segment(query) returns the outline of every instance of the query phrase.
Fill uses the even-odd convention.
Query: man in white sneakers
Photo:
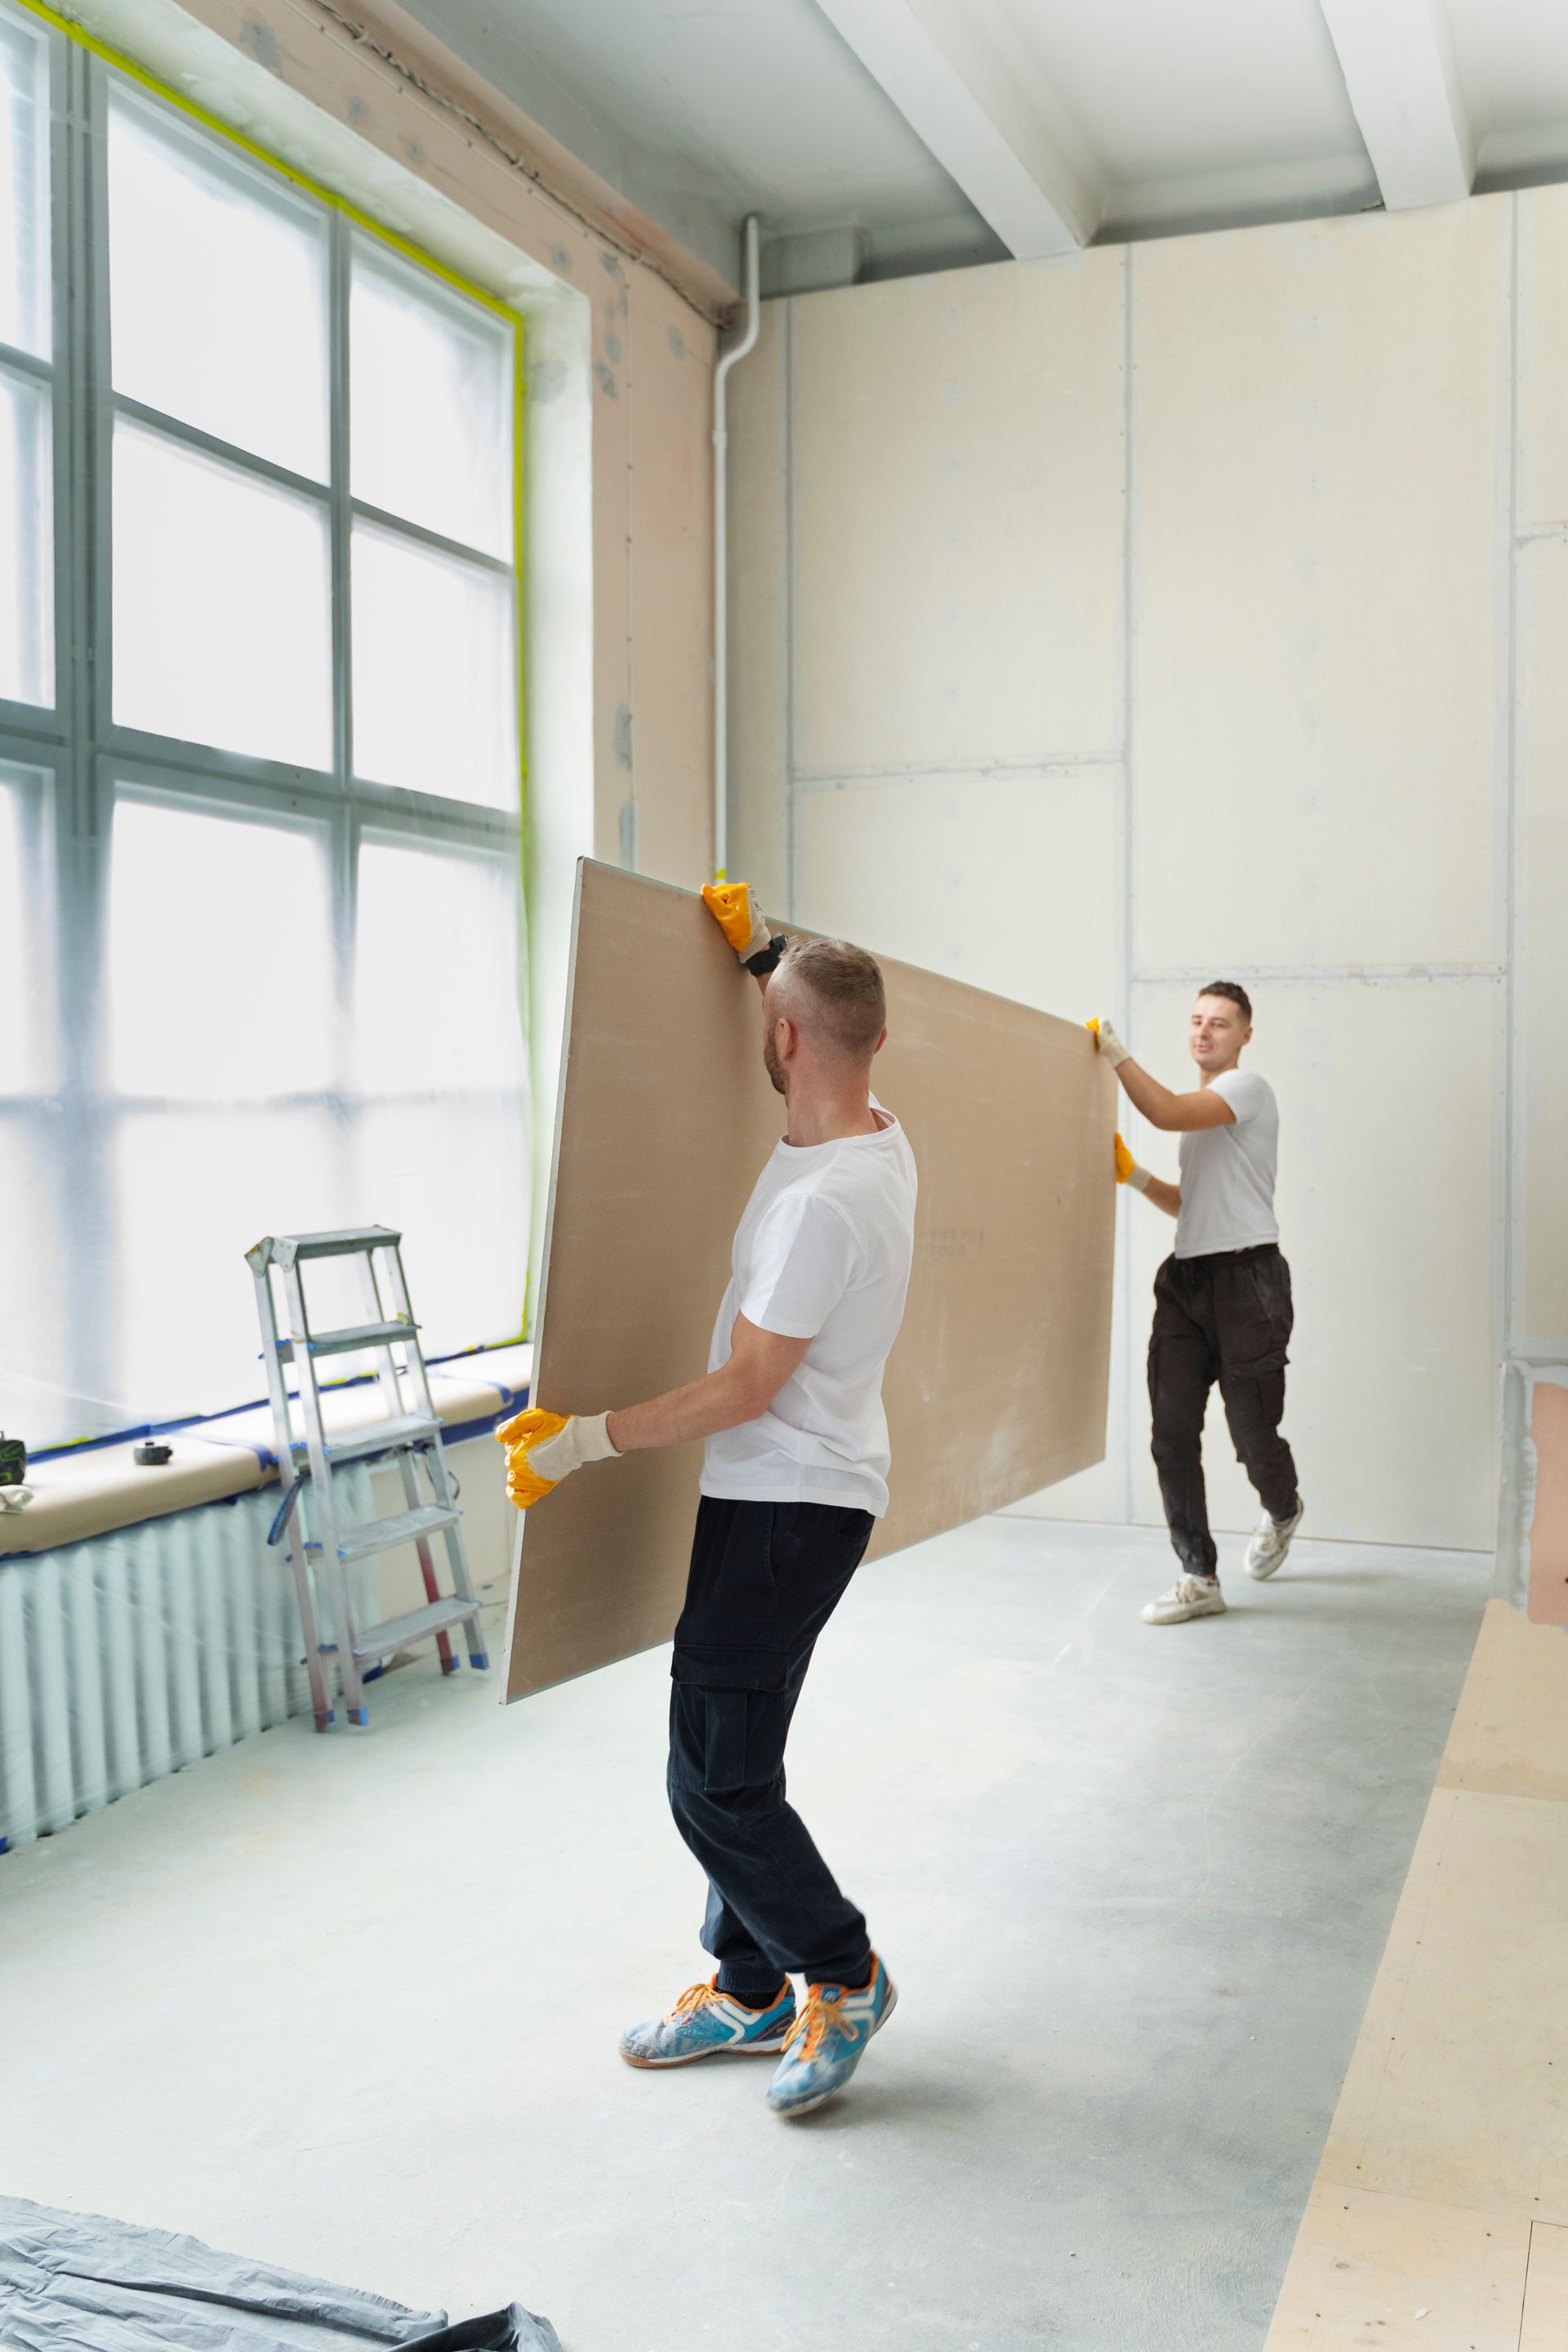
[[[587,1418],[527,1412],[496,1433],[508,1448],[509,1495],[526,1508],[572,1470],[640,1448],[706,1440],[689,1585],[673,1647],[668,1792],[678,1828],[710,1882],[702,1939],[718,1972],[621,2037],[620,2054],[636,2067],[662,2068],[731,2053],[779,2054],[767,2104],[785,2116],[806,2113],[844,2087],[897,1998],[859,1911],[843,1894],[784,1792],[784,1742],[816,1640],[849,1583],[888,1501],[889,1439],[880,1391],[885,1362],[900,1326],[911,1263],[917,1176],[904,1131],[870,1093],[871,1065],[887,1034],[882,974],[868,953],[842,942],[773,940],[744,884],[703,891],[731,947],[763,988],[763,1061],[787,1109],[787,1130],[763,1170],[734,1239],[731,1280],[715,1322],[707,1376],[647,1402]],[[805,1978],[806,1999],[797,2009],[791,1975]]]
[[[1289,1270],[1279,1248],[1273,1202],[1278,1151],[1279,1106],[1266,1079],[1237,1066],[1252,1034],[1250,1000],[1239,983],[1220,981],[1203,989],[1189,1020],[1189,1050],[1200,1075],[1198,1090],[1176,1095],[1133,1060],[1107,1020],[1089,1024],[1128,1097],[1153,1127],[1180,1134],[1180,1182],[1172,1185],[1139,1167],[1118,1135],[1116,1174],[1177,1222],[1173,1253],[1158,1270],[1149,1360],[1153,1453],[1171,1538],[1182,1568],[1173,1588],[1142,1612],[1147,1623],[1169,1624],[1226,1611],[1206,1507],[1200,1443],[1210,1390],[1217,1379],[1237,1454],[1265,1508],[1247,1556],[1247,1571],[1257,1580],[1272,1576],[1285,1557],[1303,1513],[1291,1452],[1281,1433],[1287,1355],[1293,1318]]]

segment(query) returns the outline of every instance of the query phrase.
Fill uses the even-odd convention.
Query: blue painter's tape
[[[267,1406],[270,1400],[265,1395],[224,1408],[222,1412],[189,1414],[155,1423],[132,1424],[91,1437],[28,1448],[32,1461],[54,1460],[156,1436],[212,1426],[239,1414]],[[503,1406],[517,1410],[528,1401],[528,1388],[514,1389],[479,1368],[479,1360],[500,1348],[521,1344],[511,1340],[426,1359],[426,1368],[434,1372],[450,1367],[470,1370],[477,1381],[494,1389]],[[213,1427],[215,1442],[233,1444],[252,1451],[264,1469],[277,1465],[273,1449],[251,1439],[224,1437],[220,1428]],[[377,1375],[360,1373],[323,1383],[323,1391],[369,1385]],[[490,1425],[487,1423],[465,1427],[464,1434],[472,1434]]]

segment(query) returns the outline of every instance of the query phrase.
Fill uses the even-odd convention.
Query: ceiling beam
[[[1475,145],[1458,82],[1442,0],[1320,0],[1337,52],[1352,105],[1388,210],[1458,201],[1468,194],[1475,175]]]
[[[1072,253],[1089,242],[1098,224],[1100,204],[1084,173],[1065,152],[1060,128],[1048,123],[992,39],[973,0],[817,0],[822,10],[928,148],[1016,258],[1038,258]]]

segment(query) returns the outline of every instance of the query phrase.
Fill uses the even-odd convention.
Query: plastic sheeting
[[[0,2197],[0,2352],[329,2352],[329,2347],[404,2347],[425,2352],[562,2352],[552,2325],[517,2305],[448,2326],[445,2312],[414,2310],[380,2296],[216,2251],[193,2238]]]

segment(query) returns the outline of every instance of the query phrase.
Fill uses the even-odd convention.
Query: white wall
[[[1516,1341],[1568,1332],[1568,1231],[1553,1175],[1568,1152],[1568,929],[1561,916],[1568,842],[1568,191],[1548,190],[1441,208],[1182,239],[819,295],[769,306],[759,354],[735,374],[733,866],[797,919],[1075,1016],[1110,1009],[1157,1075],[1184,1082],[1184,1017],[1204,978],[1239,977],[1258,1001],[1253,1061],[1282,1097],[1280,1217],[1300,1307],[1288,1419],[1318,1535],[1489,1548],[1495,1532],[1498,1370]],[[1045,1513],[1159,1522],[1142,1376],[1152,1276],[1171,1228],[1126,1197],[1109,1462],[1038,1501]],[[1208,1454],[1215,1525],[1239,1529],[1257,1515],[1215,1410]],[[1174,1148],[1130,1117],[1123,1129],[1141,1157],[1173,1175]]]

